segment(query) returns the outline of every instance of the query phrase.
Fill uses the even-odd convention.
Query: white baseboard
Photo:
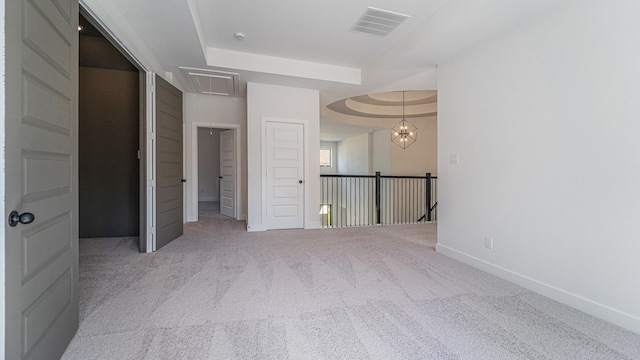
[[[322,228],[322,223],[321,225],[320,221],[307,221],[309,222],[305,223],[304,229],[318,229]]]
[[[608,306],[561,289],[488,262],[446,246],[437,243],[436,248],[437,252],[472,266],[544,296],[621,327],[640,334],[640,318]]]
[[[247,231],[249,232],[253,232],[264,231],[268,230],[265,226],[261,225],[248,225],[247,223]]]

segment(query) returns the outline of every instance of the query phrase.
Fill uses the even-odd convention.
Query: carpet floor
[[[185,224],[185,235],[153,254],[138,254],[135,238],[103,239],[82,239],[80,245],[80,328],[62,359],[490,359],[640,359],[640,336],[575,310],[434,252],[437,225],[431,224],[314,230],[292,230],[249,233],[244,230],[244,222],[202,215],[200,222]]]

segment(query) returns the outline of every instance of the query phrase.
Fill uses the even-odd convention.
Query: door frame
[[[311,176],[309,172],[309,154],[307,146],[310,142],[309,137],[309,121],[304,119],[275,118],[273,117],[261,117],[261,166],[263,170],[261,175],[262,191],[262,203],[261,205],[263,221],[263,230],[268,230],[272,228],[270,224],[266,223],[267,219],[267,171],[266,146],[267,148],[266,133],[266,126],[267,122],[271,122],[295,124],[299,124],[303,126],[303,144],[302,148],[304,164],[303,167],[304,180],[303,201],[302,207],[303,213],[302,215],[303,229],[307,229],[307,218],[309,215],[307,209],[307,200],[313,195],[309,193],[311,188],[307,184]]]
[[[242,156],[240,142],[240,136],[241,124],[198,122],[192,122],[190,130],[191,134],[190,148],[191,152],[191,163],[189,174],[188,184],[191,183],[191,186],[186,190],[190,192],[186,197],[186,222],[197,222],[199,217],[198,210],[198,128],[210,128],[224,130],[233,130],[236,150],[236,189],[234,201],[236,205],[235,210],[235,219],[240,221],[239,212],[239,205],[238,200],[241,189],[241,176],[242,170],[240,161]]]
[[[85,0],[79,0],[79,11],[88,21],[92,22],[108,41],[122,53],[139,71],[140,76],[139,129],[139,165],[140,173],[139,180],[140,184],[139,199],[140,208],[139,229],[139,246],[140,252],[152,252],[156,250],[155,227],[156,222],[155,215],[156,194],[155,189],[155,181],[156,177],[155,160],[156,147],[154,135],[155,131],[155,73],[145,66],[109,28],[106,24],[90,7]]]

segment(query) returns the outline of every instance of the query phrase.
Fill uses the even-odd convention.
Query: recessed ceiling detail
[[[384,37],[388,35],[404,21],[411,16],[389,11],[370,7],[369,6],[365,12],[352,27],[351,31],[375,36]]]
[[[366,118],[381,119],[397,119],[401,118],[404,110],[404,118],[415,118],[433,116],[437,116],[437,91],[433,90],[422,90],[418,91],[405,91],[405,99],[403,108],[402,91],[381,93],[358,96],[337,101],[328,105],[327,108],[344,115]]]
[[[209,95],[232,96],[237,96],[239,91],[239,74],[237,73],[194,68],[180,67],[180,69],[186,79],[188,79],[193,92]]]

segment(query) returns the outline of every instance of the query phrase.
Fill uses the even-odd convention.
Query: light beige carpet
[[[434,252],[436,224],[314,230],[295,230],[246,233],[243,222],[202,218],[202,222],[186,225],[184,236],[154,254],[138,254],[135,239],[100,239],[80,240],[81,328],[64,355],[64,359],[455,359],[640,359],[640,336],[579,312]]]
[[[220,205],[219,201],[202,201],[198,203],[199,220],[203,221],[214,220],[231,220],[231,218],[220,214]]]

